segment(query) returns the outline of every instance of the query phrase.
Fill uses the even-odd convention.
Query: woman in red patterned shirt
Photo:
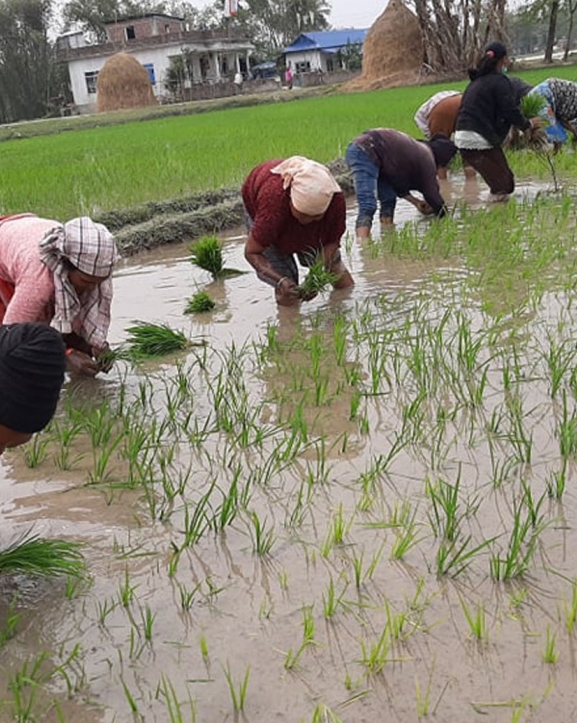
[[[302,266],[310,267],[319,256],[323,259],[326,268],[338,276],[333,288],[345,288],[354,285],[352,277],[341,259],[340,240],[345,231],[346,208],[343,193],[327,167],[299,155],[285,160],[279,159],[266,161],[253,169],[243,184],[242,191],[249,231],[245,249],[245,258],[255,268],[258,278],[275,288],[276,302],[281,305],[292,306],[303,300],[313,299],[316,294],[304,296],[298,287],[299,275],[295,255]]]

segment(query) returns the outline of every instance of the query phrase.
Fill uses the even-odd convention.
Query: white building
[[[284,48],[285,62],[294,72],[301,73],[317,72],[330,73],[345,69],[345,60],[347,48],[351,46],[362,47],[369,29],[346,29],[344,30],[318,31],[301,33],[292,44]]]
[[[119,52],[131,53],[148,71],[156,97],[169,95],[164,83],[172,59],[186,54],[191,77],[186,80],[189,85],[231,81],[237,71],[246,73],[249,66],[249,56],[255,48],[248,38],[233,31],[187,31],[182,19],[160,14],[151,14],[107,24],[107,42],[93,45],[86,45],[82,33],[72,32],[59,37],[58,42],[60,57],[67,61],[74,102],[79,112],[93,112],[96,107],[97,76],[108,58]]]

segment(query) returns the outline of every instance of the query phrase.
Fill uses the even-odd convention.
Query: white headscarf
[[[290,195],[292,204],[297,211],[308,216],[317,216],[325,213],[331,202],[334,194],[342,190],[327,167],[315,161],[299,156],[291,156],[270,171],[279,175],[283,178],[283,189],[290,188]]]
[[[66,334],[76,332],[92,346],[99,350],[105,344],[110,322],[110,309],[113,291],[112,286],[112,270],[118,258],[118,254],[113,236],[104,225],[96,223],[87,217],[79,217],[71,220],[50,230],[39,243],[41,261],[53,271],[55,291],[55,312],[51,325],[61,333]],[[106,279],[92,291],[79,297],[69,279],[66,261],[85,274]]]

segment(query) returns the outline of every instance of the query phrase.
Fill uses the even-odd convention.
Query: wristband
[[[277,289],[281,286],[284,281],[289,279],[289,277],[283,276],[277,282],[275,288]]]

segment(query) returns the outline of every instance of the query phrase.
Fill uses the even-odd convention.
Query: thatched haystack
[[[128,53],[118,53],[109,58],[98,75],[97,86],[97,112],[109,111],[130,108],[135,108],[157,104],[148,73],[138,60]]]
[[[345,90],[368,90],[417,83],[420,79],[423,61],[423,41],[418,19],[405,5],[402,0],[390,0],[387,6],[371,27],[364,42],[362,74],[345,86]]]

